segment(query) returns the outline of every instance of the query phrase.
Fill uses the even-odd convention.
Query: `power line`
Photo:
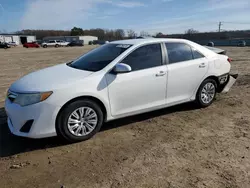
[[[243,24],[250,25],[250,22],[246,23],[248,22],[223,22],[223,23],[236,24]]]

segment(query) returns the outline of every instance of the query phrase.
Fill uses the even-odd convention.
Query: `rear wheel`
[[[196,97],[196,101],[200,107],[207,107],[212,104],[216,96],[217,86],[217,84],[215,80],[211,79],[206,79],[200,86],[197,93]]]
[[[43,45],[43,48],[47,48],[47,45]]]
[[[60,46],[57,44],[54,46],[57,48]]]
[[[103,113],[99,105],[95,103],[95,102],[91,100],[85,99],[86,100],[81,100],[73,102],[65,107],[59,115],[57,121],[56,125],[57,133],[60,136],[70,142],[77,142],[86,140],[90,138],[96,134],[100,129],[103,123]]]

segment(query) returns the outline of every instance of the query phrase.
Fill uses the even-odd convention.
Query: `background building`
[[[5,34],[0,34],[0,41],[3,42],[16,42],[17,45],[19,45],[23,44],[27,42],[31,42],[36,41],[36,36],[26,35],[21,35]]]
[[[44,37],[43,39],[44,41],[55,40],[63,40],[69,42],[75,41],[79,41],[81,40],[83,41],[85,45],[89,44],[90,40],[92,43],[94,40],[98,40],[98,37],[94,36],[47,36],[49,37]]]

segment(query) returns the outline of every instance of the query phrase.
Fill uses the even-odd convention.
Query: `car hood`
[[[72,84],[89,76],[92,72],[81,70],[70,67],[66,64],[62,64],[43,69],[29,74],[21,78],[15,82],[11,85],[10,90],[14,91],[15,92],[35,92],[52,91],[57,89],[66,87],[68,85]]]

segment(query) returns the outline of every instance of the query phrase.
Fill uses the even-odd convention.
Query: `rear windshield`
[[[96,72],[97,71],[101,70],[114,60],[116,58],[132,46],[133,45],[123,44],[114,44],[110,43],[101,46],[85,54],[76,60],[69,64],[69,66],[74,68],[83,70]]]

